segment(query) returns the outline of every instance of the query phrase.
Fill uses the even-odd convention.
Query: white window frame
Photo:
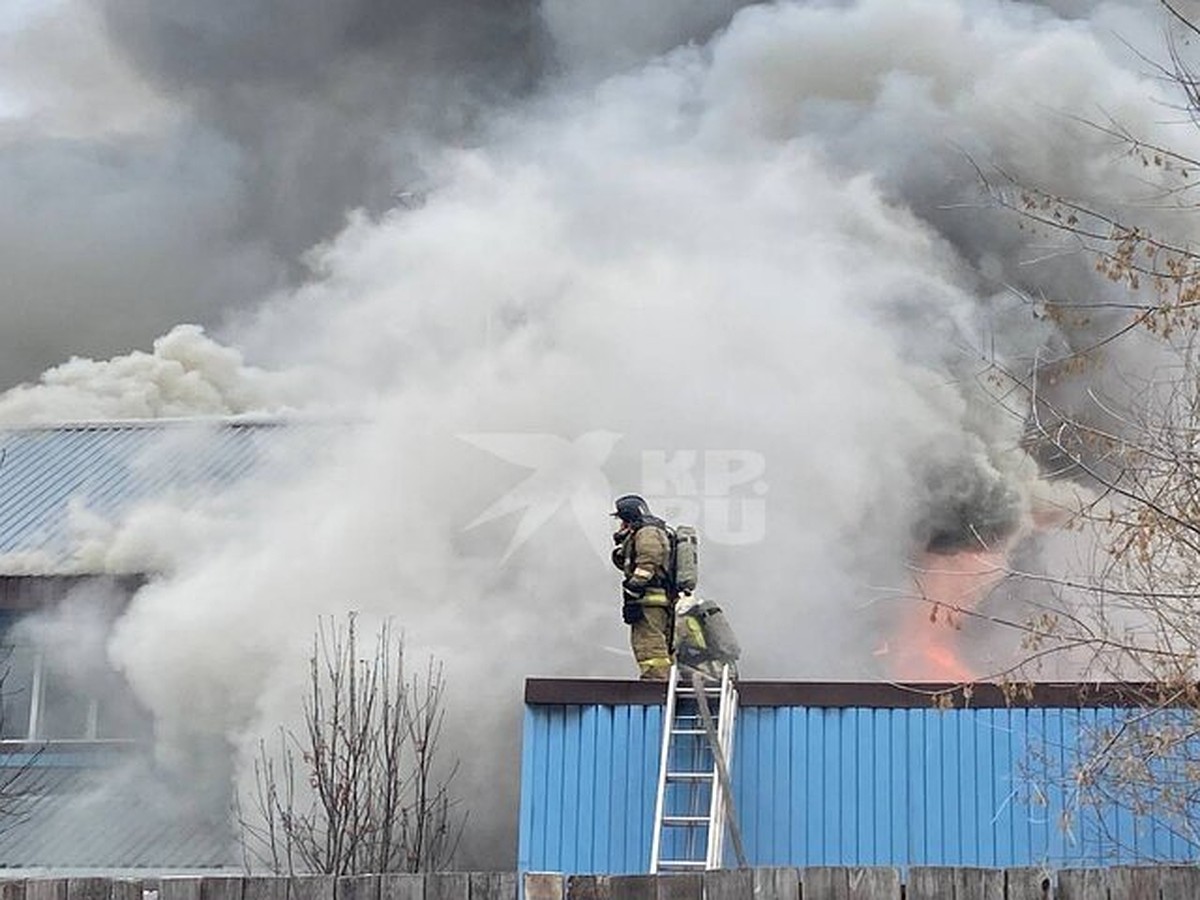
[[[42,649],[33,647],[33,661],[29,692],[29,710],[28,725],[24,736],[9,736],[1,738],[5,742],[46,744],[51,743],[56,744],[82,741],[92,743],[131,743],[131,738],[98,738],[99,700],[93,697],[88,699],[85,728],[83,735],[67,738],[49,738],[41,735],[46,682],[45,669],[45,654]]]

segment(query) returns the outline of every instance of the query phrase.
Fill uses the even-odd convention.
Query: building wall
[[[605,706],[606,705],[526,707],[524,719],[518,859],[519,870],[594,873],[629,873],[645,871],[648,866],[661,734],[662,707],[645,705]]]
[[[751,866],[1079,866],[1196,859],[1198,847],[1162,824],[1110,806],[1096,808],[1080,801],[1072,786],[1081,741],[1127,712],[1102,708],[1027,708],[937,709],[923,708],[744,706],[739,713],[732,766],[736,803]],[[647,870],[661,733],[661,706],[647,703],[526,704],[518,858],[520,870],[590,873],[635,873]]]

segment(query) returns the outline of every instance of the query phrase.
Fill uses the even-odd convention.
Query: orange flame
[[[961,657],[958,645],[963,614],[974,609],[987,592],[1004,576],[1005,551],[980,549],[959,551],[951,554],[924,553],[920,559],[915,580],[917,595],[923,602],[907,604],[895,638],[896,646],[886,651],[892,676],[899,680],[918,681],[973,682],[979,677]]]

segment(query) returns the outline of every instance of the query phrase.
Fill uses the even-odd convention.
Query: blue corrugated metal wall
[[[954,865],[999,867],[1046,864],[1087,865],[1195,859],[1197,846],[1158,822],[1116,808],[1081,803],[1071,788],[1081,736],[1111,724],[1119,713],[1101,709],[988,709],[968,710],[751,707],[740,710],[733,768],[736,801],[751,865]],[[647,870],[662,712],[658,706],[526,706],[522,769],[519,864],[523,871],[626,873]]]
[[[522,758],[519,857],[522,871],[551,871],[613,873],[644,871],[648,865],[663,708],[652,706],[593,706],[526,706]]]

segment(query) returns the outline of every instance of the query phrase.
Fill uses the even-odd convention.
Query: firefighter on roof
[[[613,564],[624,573],[622,620],[631,627],[631,646],[643,680],[668,680],[672,661],[670,645],[671,640],[673,599],[669,595],[670,540],[665,522],[652,516],[646,500],[636,495],[625,495],[616,500],[613,514],[621,523],[614,536]]]

